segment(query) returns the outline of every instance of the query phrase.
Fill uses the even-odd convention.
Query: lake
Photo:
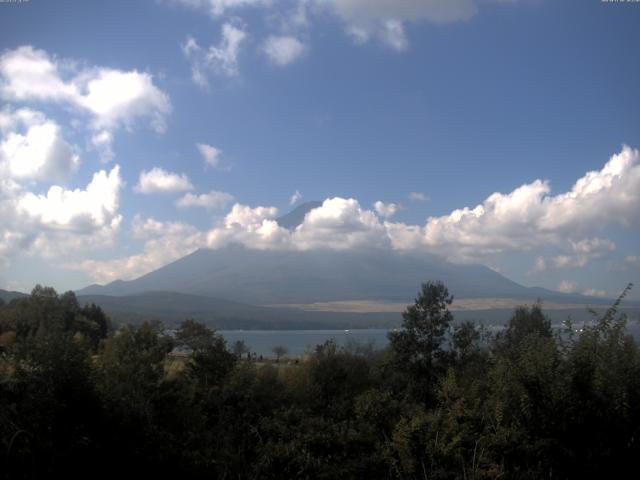
[[[287,356],[301,356],[316,346],[332,339],[339,345],[343,346],[352,340],[361,344],[372,343],[375,349],[381,349],[387,346],[388,342],[387,334],[390,329],[354,329],[350,330],[221,330],[217,331],[226,339],[230,349],[237,340],[243,340],[252,353],[266,357],[275,357],[271,349],[276,346],[285,346],[288,350]],[[636,322],[630,322],[627,326],[627,330],[636,340],[640,342],[640,328]],[[485,325],[490,332],[496,332],[502,329],[504,325]],[[556,324],[553,328],[563,328]],[[577,328],[583,324],[576,324]]]
[[[321,344],[331,339],[335,340],[338,345],[344,345],[351,341],[355,341],[362,344],[373,343],[375,349],[382,349],[388,344],[387,333],[389,329],[358,329],[356,330],[221,330],[217,332],[224,337],[230,348],[237,340],[242,340],[253,353],[267,357],[275,357],[272,351],[273,347],[281,345],[288,349],[288,356],[302,356],[306,352],[313,349],[316,345]]]

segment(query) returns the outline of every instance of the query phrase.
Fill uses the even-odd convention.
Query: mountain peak
[[[323,202],[315,201],[310,201],[302,204],[283,216],[276,218],[277,225],[290,230],[294,230],[298,226],[303,223],[306,214],[313,209],[321,206]]]

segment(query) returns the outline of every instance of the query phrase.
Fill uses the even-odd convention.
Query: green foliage
[[[188,371],[191,378],[197,382],[201,389],[205,392],[212,388],[218,388],[226,376],[233,368],[237,360],[237,356],[227,350],[226,341],[219,335],[201,323],[191,320],[184,320],[175,334],[178,345],[190,348],[192,352],[191,359],[188,365]]]
[[[414,304],[407,307],[403,314],[402,330],[390,332],[388,336],[393,354],[392,369],[405,371],[408,375],[407,380],[410,392],[416,398],[430,403],[434,398],[434,388],[438,380],[444,373],[448,352],[443,348],[443,344],[450,331],[451,324],[453,317],[448,307],[454,300],[442,282],[429,282],[422,284],[421,291]]]
[[[305,479],[361,478],[374,479],[511,479],[623,477],[634,468],[640,449],[640,349],[626,331],[626,318],[618,312],[627,289],[612,307],[577,334],[568,330],[555,335],[539,303],[516,309],[502,332],[492,338],[471,322],[454,325],[449,308],[452,298],[442,283],[424,283],[415,304],[405,310],[403,329],[390,334],[390,347],[377,353],[370,346],[352,344],[342,347],[331,341],[315,347],[301,363],[256,363],[240,358],[245,349],[235,345],[231,352],[222,337],[202,323],[186,319],[171,339],[158,323],[124,326],[113,333],[103,312],[96,306],[80,306],[72,293],[59,295],[50,288],[36,287],[30,296],[0,306],[0,479],[86,476],[112,478],[126,469],[127,474],[143,477]]]

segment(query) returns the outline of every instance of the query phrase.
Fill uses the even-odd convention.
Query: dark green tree
[[[422,284],[421,290],[413,305],[408,306],[403,313],[402,330],[390,332],[388,336],[393,354],[393,368],[405,371],[409,377],[409,390],[421,400],[428,401],[432,400],[432,394],[438,378],[442,376],[446,369],[446,361],[449,355],[443,347],[443,343],[450,332],[451,324],[453,317],[448,308],[453,299],[445,285],[441,282],[434,282],[430,281]]]
[[[192,319],[183,321],[176,333],[177,344],[189,348],[192,352],[188,368],[189,374],[206,391],[213,387],[219,387],[227,375],[233,368],[237,360],[236,356],[227,349],[227,344],[223,337],[205,325]]]

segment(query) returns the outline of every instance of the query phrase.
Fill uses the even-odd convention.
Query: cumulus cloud
[[[381,201],[376,201],[373,205],[374,209],[381,217],[385,218],[389,218],[396,214],[400,207],[398,204],[392,203],[385,203]]]
[[[608,295],[608,291],[590,288],[583,291],[583,295],[597,297],[607,297]]]
[[[303,250],[320,248],[347,249],[359,247],[363,248],[384,247],[390,246],[390,240],[378,218],[373,212],[362,208],[357,200],[336,197],[324,201],[322,205],[308,212],[305,217],[304,222],[295,229],[292,234],[292,239],[296,247]]]
[[[207,11],[212,17],[219,17],[229,10],[243,7],[264,5],[270,3],[271,0],[174,0],[190,7],[201,9]]]
[[[557,288],[559,292],[566,293],[575,293],[577,289],[577,283],[565,280],[561,282],[560,283]]]
[[[22,46],[12,50],[5,51],[0,57],[0,93],[3,98],[18,101],[29,101],[33,100],[46,101],[63,101],[75,103],[79,97],[78,86],[72,82],[64,82],[60,75],[59,67],[55,59],[51,59],[45,51],[35,49],[31,46]]]
[[[110,148],[112,141],[112,132],[120,127],[132,128],[137,119],[143,118],[148,120],[155,131],[162,133],[166,128],[166,116],[171,110],[169,97],[153,83],[153,78],[149,73],[134,71],[124,71],[100,67],[91,67],[79,70],[71,67],[74,62],[55,59],[43,50],[36,49],[31,46],[22,46],[12,50],[7,50],[0,57],[0,96],[6,100],[16,102],[51,102],[68,106],[83,114],[88,115],[90,128],[95,131],[91,143],[104,150],[106,157],[113,156]]]
[[[149,171],[143,170],[140,174],[138,184],[134,187],[134,191],[145,194],[181,192],[193,189],[193,185],[185,174],[179,174],[170,172],[158,167],[154,167]]]
[[[205,161],[205,164],[211,167],[216,168],[220,168],[220,162],[221,150],[217,148],[207,144],[201,143],[197,143],[196,147],[202,156]]]
[[[113,140],[113,133],[108,130],[101,130],[93,135],[91,138],[91,142],[93,146],[97,149],[100,154],[101,159],[104,163],[111,161],[114,157],[114,153],[112,148]]]
[[[292,195],[290,198],[289,203],[290,206],[292,206],[301,200],[302,196],[302,194],[298,191],[300,190],[296,190]]]
[[[406,50],[410,44],[405,32],[405,24],[426,22],[434,24],[446,24],[468,20],[477,14],[479,0],[298,0],[293,2],[277,2],[270,0],[173,0],[186,5],[204,11],[216,19],[227,12],[244,7],[267,7],[269,12],[267,18],[271,20],[271,27],[275,26],[283,34],[290,34],[309,27],[309,13],[317,13],[327,12],[343,23],[345,31],[357,45],[363,45],[373,38],[399,52]],[[291,54],[293,47],[302,54],[300,41],[293,37],[271,37],[272,39],[290,39],[288,45],[269,45],[269,40],[265,45],[273,62],[278,65],[290,63]],[[194,77],[199,82],[203,80],[202,71],[198,68],[194,68]]]
[[[630,266],[635,267],[640,267],[640,257],[635,255],[632,255],[625,257],[625,263]]]
[[[404,26],[405,22],[414,22],[427,21],[432,23],[441,24],[467,20],[474,16],[477,12],[477,6],[475,0],[316,0],[316,4],[326,7],[336,15],[344,22],[346,31],[358,45],[365,43],[373,36],[377,37],[383,42],[397,51],[404,51],[408,46],[408,41],[405,34]]]
[[[396,51],[402,51],[408,49],[408,40],[407,40],[404,28],[403,23],[395,19],[385,20],[382,27],[381,34],[382,41]]]
[[[232,243],[239,243],[255,249],[277,249],[290,248],[290,232],[286,229],[279,226],[275,220],[278,210],[273,207],[257,207],[253,208],[245,205],[235,204],[220,224],[207,233],[207,246],[214,248],[222,247]]]
[[[276,36],[270,35],[264,42],[262,48],[270,62],[279,66],[284,66],[294,62],[301,57],[305,50],[305,45],[299,40],[292,36]]]
[[[424,194],[425,193],[419,192],[410,192],[409,197],[410,200],[414,202],[425,202],[429,200],[429,197]]]
[[[476,3],[472,0],[316,0],[320,3],[330,6],[336,14],[349,23],[366,23],[394,18],[403,21],[417,21],[424,20],[436,23],[447,23],[466,20],[478,13]]]
[[[176,204],[179,208],[198,207],[204,208],[208,210],[220,210],[225,208],[234,198],[231,194],[212,190],[209,193],[197,195],[190,193],[185,194],[184,196],[177,200]]]
[[[639,152],[625,146],[619,154],[613,155],[600,171],[589,172],[577,181],[569,192],[552,196],[549,182],[538,180],[520,187],[507,194],[493,193],[483,203],[471,208],[456,209],[449,215],[429,218],[425,227],[425,245],[435,250],[473,254],[497,253],[507,251],[521,251],[547,244],[559,244],[612,223],[627,225],[639,221],[640,211],[636,208],[640,201],[640,177]]]
[[[15,112],[6,107],[0,114],[0,174],[8,175],[19,180],[45,180],[52,181],[63,180],[76,170],[80,162],[79,156],[75,152],[73,147],[62,138],[60,125],[46,118],[42,113],[28,109],[20,109]]]
[[[309,211],[300,225],[292,231],[279,226],[275,219],[278,213],[276,208],[263,206],[253,207],[236,203],[224,218],[207,231],[189,230],[187,245],[183,248],[174,247],[177,253],[199,246],[218,248],[234,243],[240,243],[250,248],[299,250],[320,249],[336,249],[340,250],[370,248],[423,251],[442,255],[454,261],[477,260],[494,253],[527,251],[537,249],[557,249],[578,262],[605,257],[615,250],[615,244],[610,240],[588,234],[598,232],[609,224],[637,225],[639,219],[637,207],[640,193],[640,169],[638,151],[625,147],[621,153],[613,156],[600,171],[588,173],[577,181],[569,192],[552,195],[548,182],[538,180],[515,189],[509,193],[494,193],[479,205],[455,210],[447,215],[428,218],[423,226],[386,221],[383,214],[394,209],[381,202],[371,210],[362,207],[356,199],[339,197],[326,199],[320,206]],[[147,222],[141,231],[161,233],[162,229],[177,230],[167,224]],[[557,264],[556,259],[549,263],[541,255],[536,261],[533,271],[542,271]],[[199,195],[187,196],[186,203],[205,203]],[[564,282],[557,288],[577,291],[577,287]],[[562,218],[551,218],[551,212],[563,211]],[[138,258],[136,265],[151,265]],[[179,242],[178,235],[171,234],[172,241]]]
[[[136,118],[143,117],[151,120],[151,124],[155,131],[162,133],[166,130],[165,116],[170,110],[170,103],[168,97],[154,85],[150,74],[133,71],[125,72],[112,69],[102,68],[81,74],[76,80],[79,85],[81,93],[75,102],[93,114],[95,127],[99,129],[104,128],[113,128],[122,124],[130,128]]]
[[[3,234],[22,238],[21,248],[44,255],[65,254],[80,248],[95,248],[111,244],[123,218],[119,213],[119,195],[123,184],[118,165],[108,173],[104,169],[94,174],[92,179],[85,189],[77,189],[69,190],[56,185],[50,187],[46,194],[35,194],[31,192],[16,191],[13,204],[15,208],[14,222],[9,221],[9,226]]]
[[[51,187],[45,195],[39,195],[29,192],[22,197],[18,204],[19,208],[30,217],[39,219],[40,223],[53,228],[79,230],[89,226],[102,226],[118,219],[116,215],[119,203],[119,192],[122,182],[119,172],[119,166],[115,166],[108,174],[103,170],[95,174],[85,190],[68,190],[56,185]]]
[[[553,260],[554,264],[557,268],[575,268],[585,266],[593,260],[603,258],[609,253],[615,251],[616,247],[611,240],[599,238],[594,238],[590,239],[584,239],[576,242],[570,240],[569,243],[572,253],[570,254],[556,256]]]
[[[188,254],[205,245],[205,234],[192,226],[181,222],[163,222],[150,218],[144,219],[137,215],[133,221],[131,232],[133,237],[145,240],[142,252],[134,255],[124,256],[109,260],[87,260],[67,264],[69,268],[86,271],[93,280],[101,283],[105,283],[118,279],[132,279],[166,264]]]
[[[242,29],[230,23],[226,23],[222,25],[221,35],[221,39],[218,45],[213,45],[206,49],[202,48],[193,37],[188,37],[182,48],[184,54],[191,63],[192,75],[193,81],[198,85],[205,88],[208,87],[208,73],[222,74],[230,77],[238,75],[238,59],[241,46],[248,34]]]
[[[613,222],[625,224],[638,222],[637,204],[640,200],[640,166],[638,162],[638,151],[624,147],[621,153],[613,156],[600,172],[590,172],[576,182],[570,192],[553,196],[548,182],[538,180],[517,188],[509,193],[494,193],[479,205],[455,210],[447,215],[429,218],[424,226],[380,221],[395,208],[383,203],[373,205],[376,212],[362,208],[356,199],[334,198],[325,200],[322,206],[308,212],[303,223],[288,235],[273,226],[273,234],[259,237],[260,248],[293,248],[298,249],[375,247],[401,249],[419,249],[440,254],[457,261],[481,258],[486,255],[505,252],[524,251],[553,246],[581,262],[604,257],[616,248],[612,241],[598,237],[584,237],[591,231],[596,231]],[[249,208],[236,205],[228,218],[225,226],[212,234],[212,238],[223,238],[227,241],[236,234],[250,247],[255,235],[243,236],[246,229],[254,232],[261,228],[267,229],[271,217],[262,214],[252,220],[235,222],[230,221]],[[550,266],[541,256],[537,261],[535,270],[540,271]],[[563,221],[551,217],[550,212],[556,212],[564,208]],[[268,247],[266,238],[274,239],[275,243]],[[583,205],[590,211],[585,211],[578,205]]]
[[[547,263],[544,257],[540,256],[538,256],[535,261],[534,264],[529,273],[539,273],[547,270]]]

